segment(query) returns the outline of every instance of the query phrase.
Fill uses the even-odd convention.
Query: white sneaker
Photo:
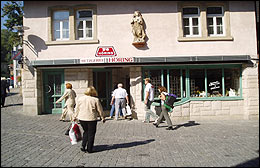
[[[158,119],[159,119],[159,117],[156,119],[155,120],[153,123],[157,123]]]

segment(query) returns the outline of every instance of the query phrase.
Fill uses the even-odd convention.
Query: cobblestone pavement
[[[98,122],[94,147],[95,153],[89,154],[80,151],[81,142],[75,145],[71,145],[69,137],[64,134],[69,124],[68,122],[62,122],[58,121],[60,115],[49,115],[27,116],[22,114],[22,98],[18,92],[20,89],[11,89],[11,95],[6,98],[6,103],[7,107],[1,108],[1,167],[32,167],[36,166],[43,167],[94,167],[92,166],[101,167],[161,167],[196,167],[200,166],[204,167],[231,167],[235,166],[242,167],[259,167],[259,121],[238,120],[226,121],[186,121],[174,123],[175,130],[166,130],[166,123],[160,124],[159,128],[155,128],[151,123],[147,124],[143,123],[139,120],[122,120],[116,121],[108,119],[106,123]]]

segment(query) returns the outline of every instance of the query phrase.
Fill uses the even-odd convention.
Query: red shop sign
[[[98,57],[110,57],[117,56],[117,55],[113,47],[114,46],[100,46],[99,48],[98,46],[95,56]]]

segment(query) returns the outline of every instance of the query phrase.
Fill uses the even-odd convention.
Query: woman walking
[[[161,86],[160,85],[158,89],[160,93],[159,98],[160,98],[162,103],[161,102],[161,107],[162,111],[157,122],[153,123],[157,128],[160,123],[163,117],[165,118],[168,126],[169,127],[165,129],[168,130],[173,130],[172,125],[172,124],[171,120],[168,114],[168,110],[164,105],[165,99],[166,101],[167,89],[165,87]]]
[[[74,90],[72,90],[72,85],[70,83],[66,83],[66,90],[62,97],[55,102],[58,103],[62,101],[64,98],[65,100],[65,107],[63,109],[62,116],[61,114],[60,121],[65,121],[67,113],[68,113],[70,120],[71,121],[72,121],[74,112],[75,100],[76,94]]]
[[[99,101],[96,89],[92,86],[89,86],[84,93],[85,95],[79,98],[76,104],[75,114],[74,117],[74,121],[78,119],[84,131],[83,134],[82,146],[81,151],[91,153],[93,153],[94,140],[95,138],[97,123],[98,118],[97,120],[98,115],[102,118],[103,124],[105,121],[105,119],[102,107],[100,101]],[[86,148],[87,145],[87,150]]]

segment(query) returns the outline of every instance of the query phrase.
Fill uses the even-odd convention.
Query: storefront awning
[[[246,62],[251,60],[251,57],[248,55],[237,55],[235,56],[185,56],[179,57],[175,56],[171,57],[132,57],[133,61],[129,62],[110,62],[106,60],[97,62],[93,61],[93,62],[82,63],[81,59],[70,59],[50,60],[35,60],[31,61],[31,66],[37,67],[42,66],[46,66],[73,65],[88,65],[117,64],[122,64],[137,65],[149,63],[160,63],[158,64],[165,63],[190,63],[188,64],[197,63],[204,63],[211,62],[215,63],[232,62]]]
[[[247,55],[242,55],[238,56],[195,56],[171,57],[141,57],[135,58],[135,62],[143,62],[147,63],[156,62],[170,62],[175,63],[186,62],[190,63],[195,62],[215,62],[232,61],[247,61],[251,60],[251,57]]]

